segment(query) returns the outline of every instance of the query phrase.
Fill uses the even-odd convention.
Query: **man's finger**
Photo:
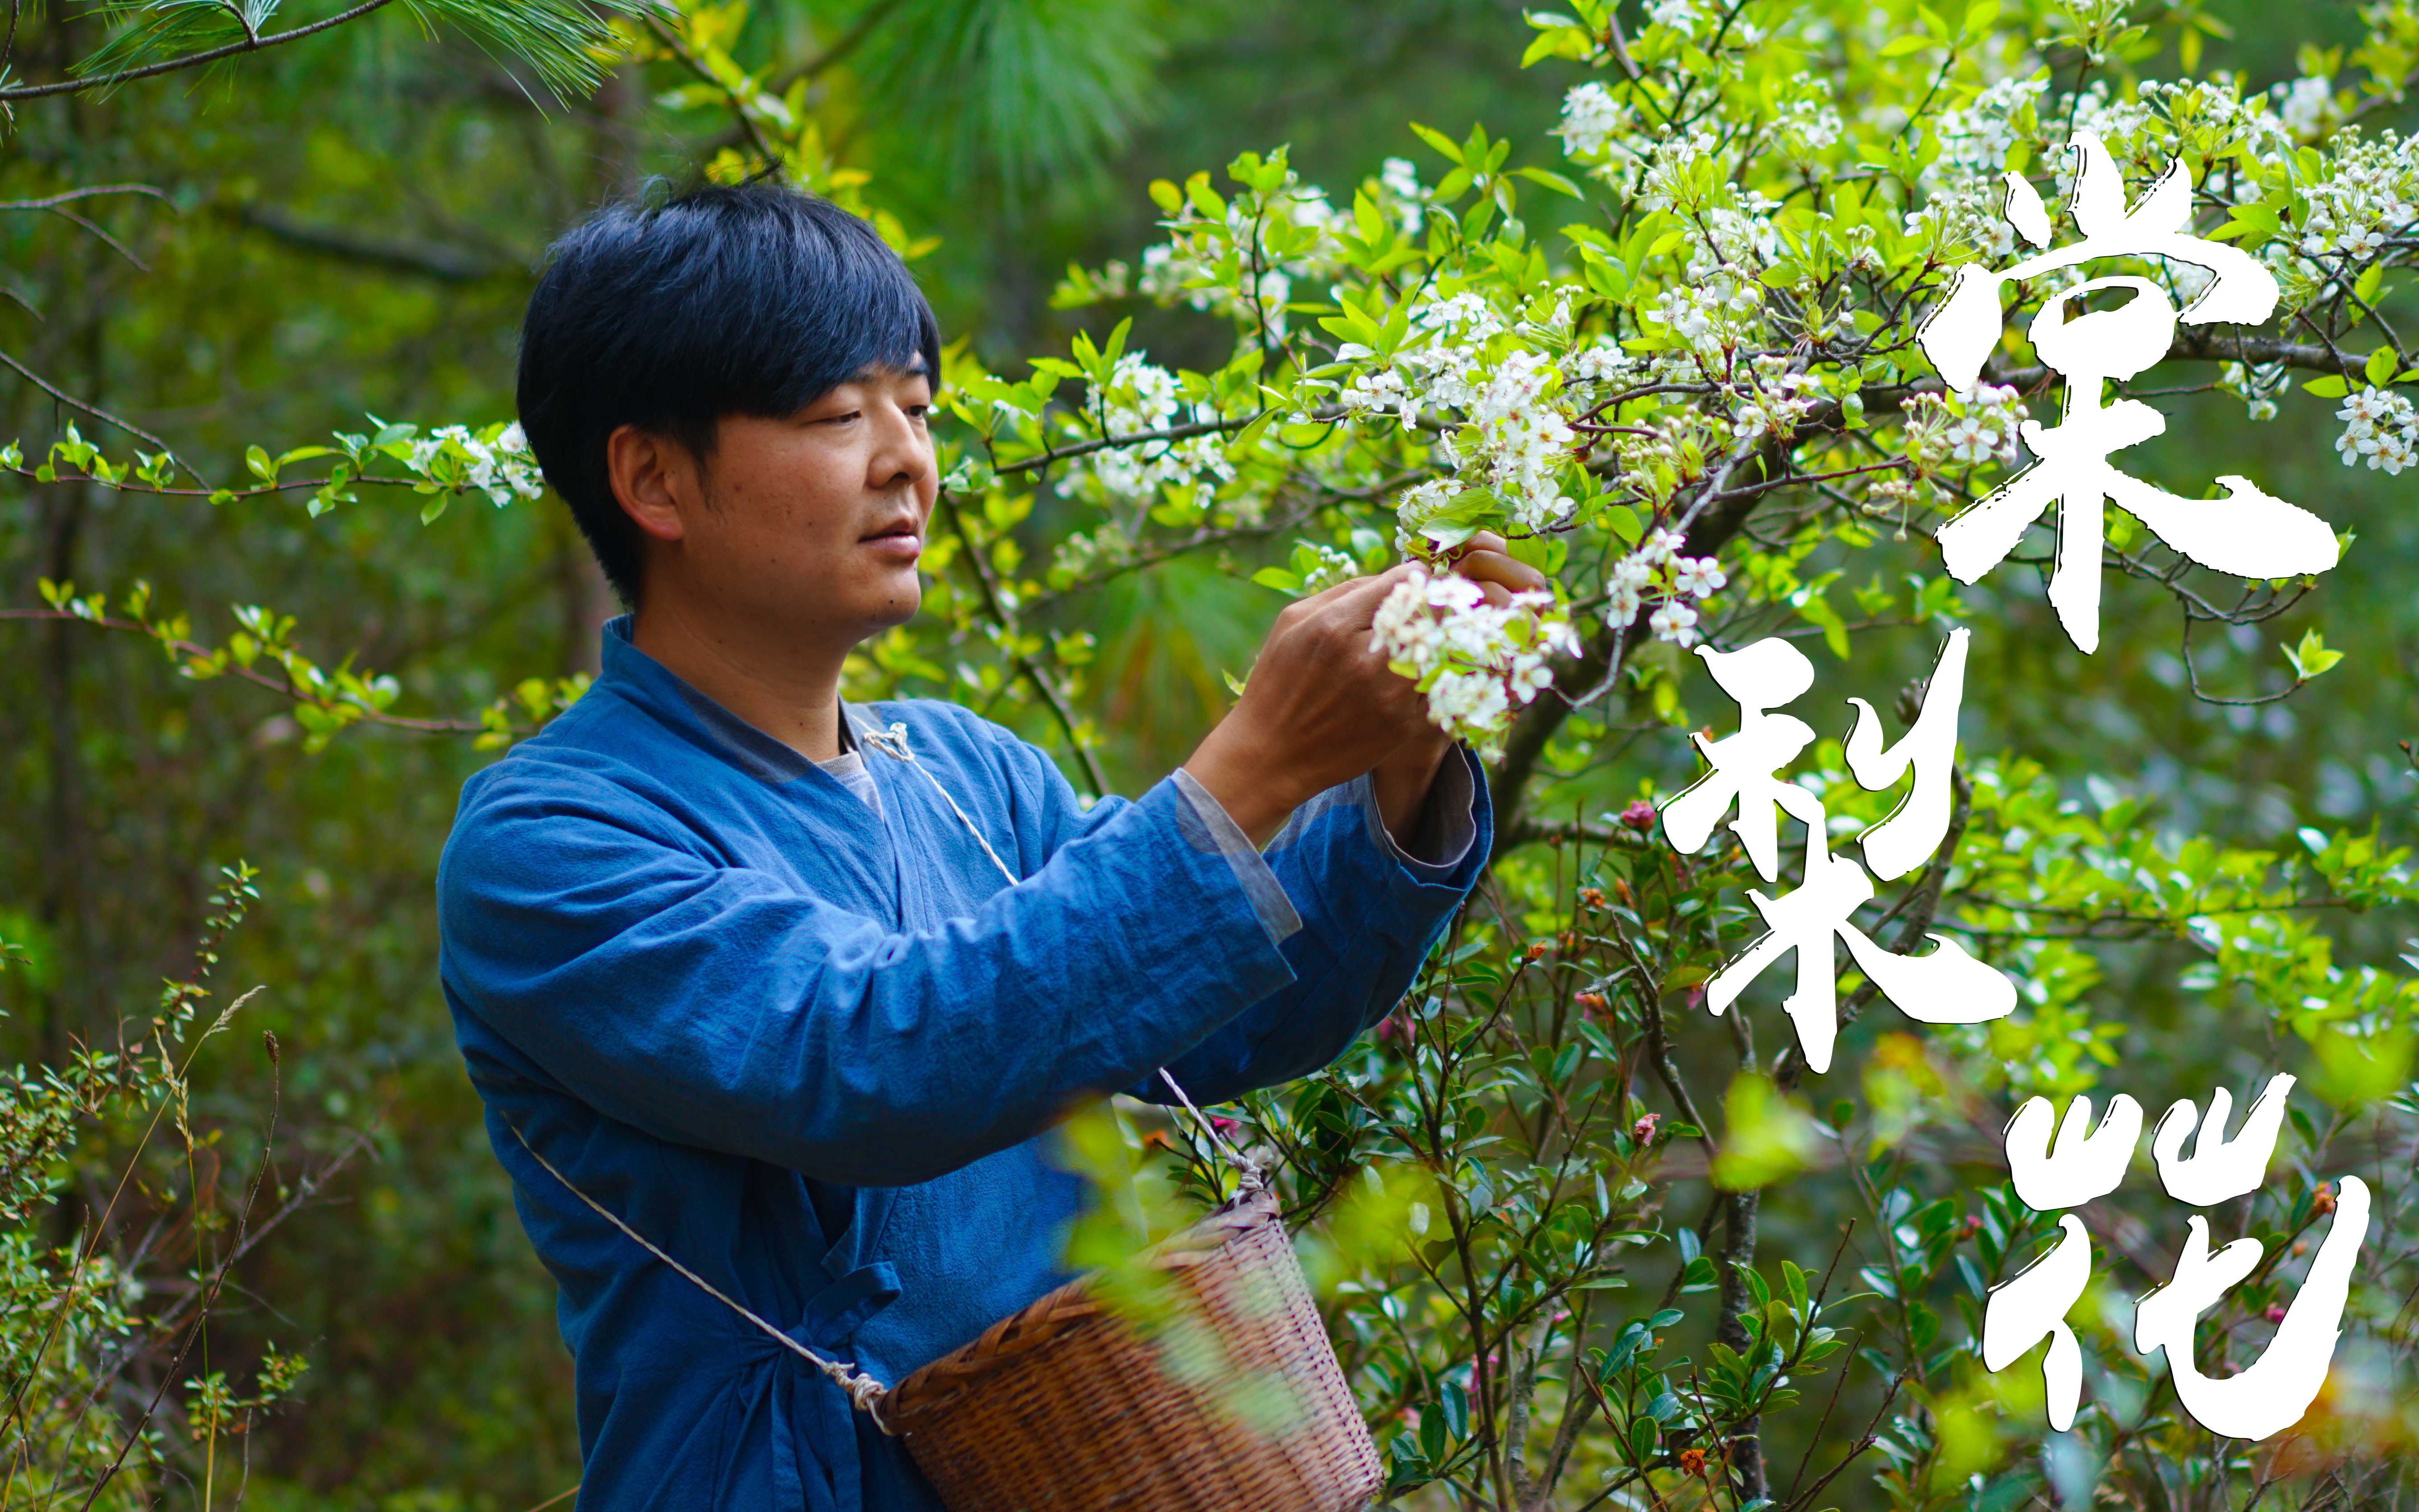
[[[1494,583],[1516,592],[1532,592],[1545,589],[1548,580],[1541,572],[1500,550],[1477,550],[1465,555],[1455,563],[1455,571],[1468,579],[1482,583]]]
[[[1377,610],[1385,598],[1412,570],[1411,563],[1399,563],[1377,575],[1350,579],[1308,601],[1318,603],[1322,609],[1348,615],[1356,628],[1366,628],[1373,623]]]

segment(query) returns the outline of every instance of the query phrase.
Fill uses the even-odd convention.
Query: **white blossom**
[[[2321,75],[2301,77],[2274,86],[2270,92],[2276,103],[2277,116],[2285,130],[2297,138],[2308,139],[2319,135],[2339,122],[2340,113],[2335,107],[2331,78]]]
[[[409,442],[404,461],[410,471],[439,485],[471,488],[483,492],[499,508],[517,499],[535,500],[543,494],[543,478],[519,423],[514,422],[473,432],[459,424],[443,426]]]
[[[1379,606],[1373,622],[1370,647],[1418,681],[1425,690],[1430,718],[1441,728],[1485,748],[1499,742],[1514,707],[1530,702],[1551,680],[1551,657],[1577,654],[1578,637],[1549,592],[1513,594],[1505,606],[1489,605],[1480,586],[1457,575],[1432,576],[1417,565]]]
[[[1061,489],[1095,501],[1150,498],[1164,485],[1211,478],[1224,483],[1236,475],[1221,437],[1213,433],[1174,440],[1102,449],[1070,461]],[[1184,401],[1176,376],[1149,363],[1142,351],[1120,355],[1105,391],[1087,388],[1082,412],[1114,436],[1152,432],[1215,418],[1214,407]]]
[[[1697,610],[1675,598],[1666,602],[1657,608],[1650,617],[1650,627],[1658,639],[1669,640],[1684,647],[1693,644],[1700,638],[1694,627],[1698,622]]]
[[[2346,424],[2334,445],[2345,465],[2353,466],[2365,460],[2369,468],[2396,475],[2419,458],[2419,414],[2406,396],[2387,389],[2363,388],[2347,394],[2334,417]]]
[[[1727,576],[1713,556],[1696,559],[1677,558],[1674,572],[1674,588],[1677,593],[1694,598],[1704,598],[1727,584]]]
[[[1602,84],[1592,82],[1577,85],[1566,93],[1562,106],[1562,123],[1552,133],[1564,137],[1565,156],[1590,158],[1599,156],[1628,125],[1628,108]]]
[[[1699,10],[1697,0],[1656,0],[1647,8],[1650,23],[1670,27],[1685,38],[1693,38],[1696,28],[1703,19]]]

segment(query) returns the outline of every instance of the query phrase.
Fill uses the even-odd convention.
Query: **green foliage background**
[[[246,1375],[271,1339],[311,1362],[299,1396],[248,1443],[253,1501],[267,1507],[512,1508],[537,1504],[578,1478],[567,1364],[553,1329],[551,1286],[530,1254],[485,1143],[436,984],[432,872],[460,780],[490,757],[464,738],[362,729],[314,754],[286,702],[239,682],[190,683],[143,640],[53,622],[0,624],[0,929],[31,961],[0,978],[0,1061],[53,1062],[183,973],[221,865],[243,856],[261,869],[262,903],[221,975],[269,989],[245,1013],[282,1042],[288,1139],[328,1156],[366,1128],[371,1149],[245,1264],[208,1364]],[[652,176],[688,177],[728,131],[728,116],[666,95],[681,81],[664,64],[618,66],[595,94],[557,100],[525,66],[394,12],[213,70],[22,103],[0,153],[0,197],[122,182],[156,189],[76,206],[90,226],[50,213],[0,215],[0,347],[71,393],[172,440],[211,476],[239,476],[248,441],[364,428],[364,414],[424,424],[508,417],[516,320],[538,250],[583,209]],[[732,46],[744,62],[814,58],[870,24],[826,70],[820,112],[837,159],[872,171],[881,206],[940,244],[917,265],[949,332],[1000,371],[1085,325],[1049,298],[1065,266],[1132,255],[1158,216],[1139,186],[1284,141],[1305,179],[1340,188],[1417,147],[1406,119],[1541,144],[1576,69],[1518,67],[1529,28],[1496,0],[902,0],[866,7],[787,0],[749,14]],[[2144,800],[2125,823],[2278,849],[2301,825],[2378,825],[2388,844],[2408,843],[2418,622],[2410,576],[2419,547],[2406,483],[2335,464],[2320,400],[2292,395],[2284,424],[2252,428],[2223,395],[2181,402],[2144,471],[2242,472],[2361,532],[2345,563],[2295,617],[2203,654],[2203,676],[2230,693],[2277,683],[2275,642],[2319,624],[2345,661],[2300,698],[2249,712],[2196,702],[2181,686],[2174,629],[2148,591],[2111,582],[2110,642],[2089,661],[2072,656],[2033,588],[2002,578],[1966,595],[1978,636],[1964,748],[2030,756],[2076,798],[2101,784]],[[601,591],[557,504],[492,510],[472,497],[424,528],[408,497],[374,496],[313,521],[300,496],[227,504],[0,483],[0,605],[38,606],[38,581],[171,584],[204,640],[230,631],[229,604],[262,602],[296,618],[314,655],[393,672],[412,710],[471,711],[508,692],[499,675],[574,675],[589,663]],[[1279,600],[1222,573],[1179,570],[1132,579],[1086,611],[1101,643],[1084,694],[1112,785],[1132,793],[1182,756],[1211,720]],[[2175,959],[2148,945],[2106,955],[2132,1080],[2176,1095],[2232,1074],[2210,1009],[2174,990]],[[2207,57],[2262,86],[2295,73],[2294,49],[2357,36],[2351,7],[2231,4]],[[222,1037],[196,1068],[196,1110],[226,1121],[233,1167],[267,1073],[251,1034]],[[1591,779],[1539,796],[1545,814],[1686,779],[1693,762],[1678,739],[1646,739]],[[19,72],[52,79],[99,43],[107,22],[65,4],[24,18]],[[1921,674],[1930,631],[1865,640],[1853,673],[1826,672],[1809,706]],[[1132,341],[1167,365],[1216,366],[1221,332],[1143,309]],[[78,417],[29,383],[0,374],[6,433],[44,447]],[[2348,918],[2336,933],[2345,959],[2390,961],[2408,918]],[[1830,1230],[1805,1215],[1775,1217],[1764,1251],[1817,1266]],[[1692,677],[1683,703],[1702,722],[1723,707]],[[1918,563],[1913,543],[1872,554],[1885,575]]]

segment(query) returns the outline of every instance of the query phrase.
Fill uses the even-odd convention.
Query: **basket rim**
[[[897,1434],[912,1434],[914,1419],[931,1417],[949,1408],[983,1378],[1008,1363],[1050,1349],[1085,1323],[1109,1316],[1109,1309],[1090,1289],[1102,1273],[1096,1270],[1078,1275],[987,1328],[981,1335],[909,1373],[886,1394],[883,1415]],[[1250,1234],[1282,1220],[1275,1194],[1265,1190],[1240,1194],[1190,1227],[1140,1252],[1134,1260],[1163,1271],[1186,1269],[1209,1259]]]

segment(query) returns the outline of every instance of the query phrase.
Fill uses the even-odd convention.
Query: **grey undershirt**
[[[816,765],[838,780],[880,815],[882,808],[878,788],[866,766],[861,750],[852,748],[832,760],[816,762]]]

